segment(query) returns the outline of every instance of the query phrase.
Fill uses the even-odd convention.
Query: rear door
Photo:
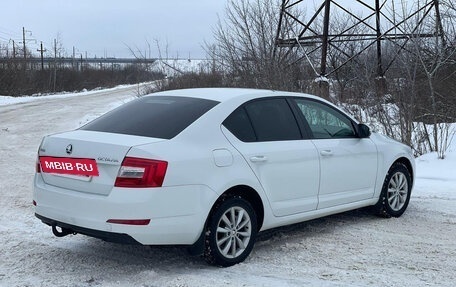
[[[319,164],[318,153],[311,141],[305,139],[292,111],[289,104],[285,98],[269,98],[249,102],[236,110],[225,120],[224,125],[227,129],[224,133],[228,139],[243,156],[257,177],[266,193],[275,216],[284,216],[308,211],[315,210],[318,202],[319,174]]]

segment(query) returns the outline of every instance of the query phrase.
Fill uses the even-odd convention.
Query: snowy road
[[[183,247],[154,247],[118,245],[79,235],[57,238],[53,236],[50,229],[34,217],[31,201],[32,195],[32,182],[38,145],[44,135],[74,128],[89,119],[132,97],[136,88],[123,87],[108,92],[102,91],[83,96],[48,99],[18,104],[0,106],[0,286],[227,286],[451,286],[455,286],[456,278],[456,152],[449,153],[446,161],[436,161],[434,155],[426,155],[417,161],[419,172],[412,199],[406,212],[400,219],[383,219],[375,217],[364,211],[355,211],[307,222],[286,230],[281,230],[257,243],[251,255],[244,263],[225,269],[208,266],[200,259],[189,256]]]

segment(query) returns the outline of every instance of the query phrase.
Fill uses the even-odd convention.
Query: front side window
[[[295,99],[295,101],[300,111],[301,111],[311,130],[315,139],[347,138],[352,138],[357,136],[350,119],[339,111],[327,105],[312,100],[300,99]]]

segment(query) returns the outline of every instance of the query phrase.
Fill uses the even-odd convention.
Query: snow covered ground
[[[208,266],[202,260],[188,255],[183,247],[152,247],[119,245],[79,235],[59,238],[53,236],[50,229],[34,217],[32,203],[32,182],[38,145],[44,135],[74,128],[121,103],[130,100],[136,93],[137,87],[126,86],[104,91],[90,92],[70,96],[66,95],[36,98],[17,104],[0,96],[0,286],[69,286],[73,287],[106,286],[330,286],[456,286],[456,144],[451,148],[445,160],[437,160],[437,154],[427,154],[417,159],[417,179],[408,210],[400,219],[384,219],[373,216],[363,209],[315,220],[279,230],[271,236],[265,236],[256,245],[251,255],[244,263],[225,269]]]

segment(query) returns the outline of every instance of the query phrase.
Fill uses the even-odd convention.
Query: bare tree
[[[214,29],[215,44],[206,45],[207,52],[219,71],[229,74],[230,84],[237,86],[293,90],[300,89],[298,67],[292,64],[294,53],[289,53],[276,49],[275,38],[277,31],[280,7],[279,1],[271,0],[233,0],[228,2],[226,9],[225,21],[220,19]]]
[[[456,122],[456,111],[454,98],[456,74],[455,68],[456,48],[454,44],[455,36],[455,28],[453,20],[456,15],[453,3],[449,2],[444,5],[444,12],[440,19],[436,17],[429,25],[435,25],[437,33],[435,37],[430,40],[417,38],[412,39],[414,53],[420,64],[424,82],[426,85],[425,93],[428,101],[424,101],[422,118],[424,123],[430,123],[432,127],[431,132],[424,127],[426,136],[427,135],[433,138],[428,140],[430,151],[437,151],[439,158],[444,159],[448,143],[448,137],[452,135],[449,131],[450,125],[447,123]],[[447,79],[447,81],[442,81],[442,79]]]

